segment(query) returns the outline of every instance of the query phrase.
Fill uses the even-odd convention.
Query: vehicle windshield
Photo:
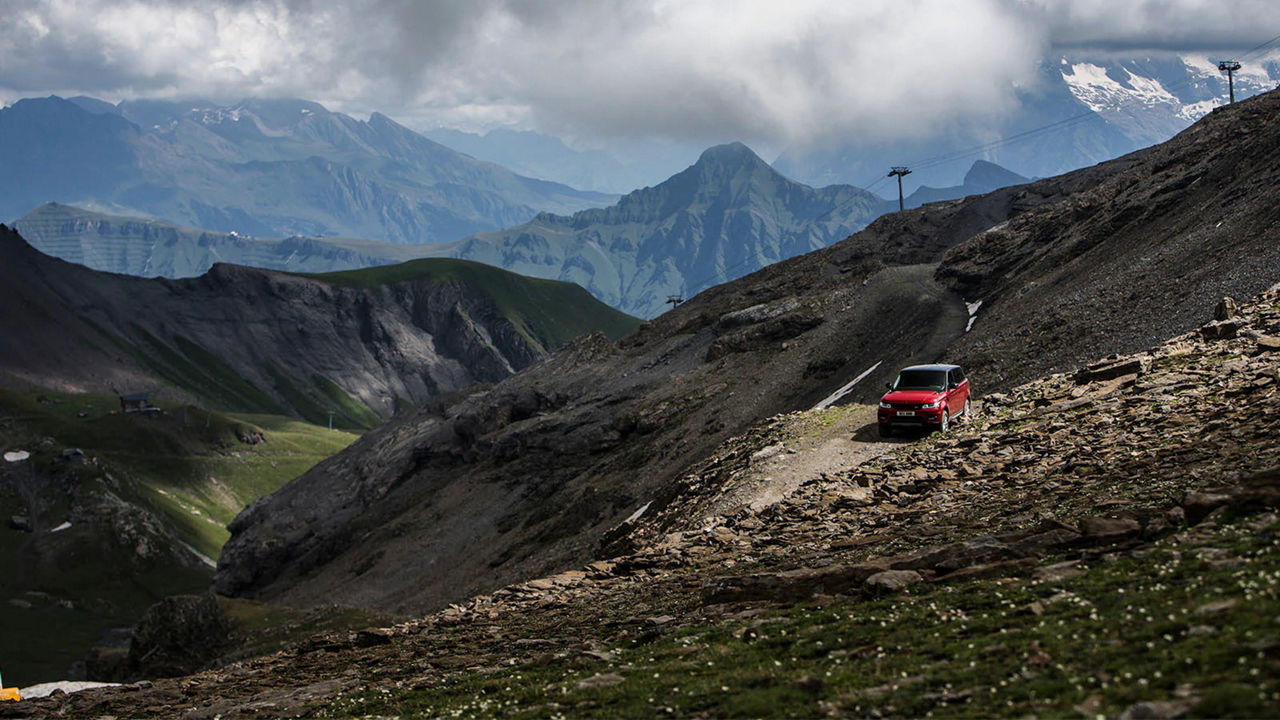
[[[902,370],[892,388],[896,391],[944,391],[946,387],[946,372],[942,370]]]

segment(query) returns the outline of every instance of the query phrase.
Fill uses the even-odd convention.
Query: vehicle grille
[[[902,410],[916,410],[923,409],[923,404],[903,403],[890,403],[893,409]]]

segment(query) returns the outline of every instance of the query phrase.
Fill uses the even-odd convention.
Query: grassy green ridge
[[[213,575],[210,567],[173,565],[164,551],[146,558],[105,521],[71,517],[72,497],[81,509],[116,508],[119,502],[148,511],[184,544],[213,560],[228,537],[225,527],[246,504],[272,491],[354,441],[355,435],[276,415],[223,413],[178,405],[153,414],[122,414],[115,396],[57,393],[35,389],[26,391],[0,390],[0,447],[32,451],[31,463],[0,468],[0,506],[6,509],[0,535],[0,658],[8,681],[26,684],[66,677],[70,664],[81,659],[106,629],[131,625],[150,604],[165,596],[204,591]],[[8,515],[31,513],[30,498],[18,489],[41,477],[50,478],[38,492],[43,531],[29,534],[8,528]],[[97,461],[75,467],[54,463],[62,448],[79,448]],[[248,446],[236,437],[262,433],[266,441]],[[54,535],[47,531],[66,519],[72,526]]]
[[[1055,580],[984,579],[955,585],[920,586],[902,595],[860,602],[846,598],[774,609],[680,629],[667,635],[620,638],[608,662],[580,653],[546,657],[539,662],[423,680],[415,685],[354,694],[320,712],[326,718],[375,717],[807,717],[1113,717],[1139,701],[1184,703],[1188,717],[1274,717],[1280,706],[1276,648],[1280,645],[1280,523],[1272,513],[1193,530],[1132,555],[1094,557],[1079,576]]]
[[[491,300],[499,314],[511,321],[516,328],[537,347],[549,352],[585,333],[599,330],[615,340],[638,328],[640,320],[607,306],[578,285],[560,281],[532,278],[473,261],[441,258],[427,258],[394,265],[304,276],[337,285],[369,289],[406,282],[426,280],[469,288]]]

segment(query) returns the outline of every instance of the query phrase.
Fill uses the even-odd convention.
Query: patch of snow
[[[203,564],[212,569],[216,569],[216,561],[203,554],[193,546],[180,540],[179,539],[178,543],[193,555]]]
[[[1095,112],[1115,111],[1136,104],[1146,107],[1161,105],[1181,106],[1181,102],[1157,80],[1135,75],[1126,68],[1121,68],[1130,87],[1126,87],[1109,76],[1105,67],[1085,62],[1069,64],[1070,72],[1062,70],[1062,76],[1074,96]]]
[[[73,693],[89,689],[118,686],[119,683],[96,682],[86,681],[54,681],[35,685],[21,689],[20,693],[24,699],[30,699],[46,697],[58,690],[68,693]]]
[[[1178,111],[1178,115],[1186,120],[1194,122],[1218,107],[1222,106],[1226,101],[1222,99],[1211,99],[1185,105]]]
[[[29,458],[31,454],[27,451],[23,450],[13,451],[5,452],[3,457],[5,461],[13,463],[16,462],[20,462]]]
[[[837,390],[814,406],[811,410],[817,410],[826,408],[846,395],[862,380],[879,367],[883,361],[876,363],[848,383]]]
[[[652,500],[638,509],[622,522],[625,524],[631,523],[640,518],[649,508],[652,504]]]
[[[979,300],[972,303],[966,303],[966,307],[969,315],[971,317],[975,315],[983,304],[983,300]]]
[[[72,524],[68,521],[64,521],[63,523],[51,529],[50,532],[54,533],[63,531],[72,527]]]

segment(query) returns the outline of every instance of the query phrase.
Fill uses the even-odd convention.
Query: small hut
[[[122,412],[129,413],[142,412],[146,412],[152,409],[149,400],[150,394],[146,392],[141,392],[119,396],[120,403]]]

